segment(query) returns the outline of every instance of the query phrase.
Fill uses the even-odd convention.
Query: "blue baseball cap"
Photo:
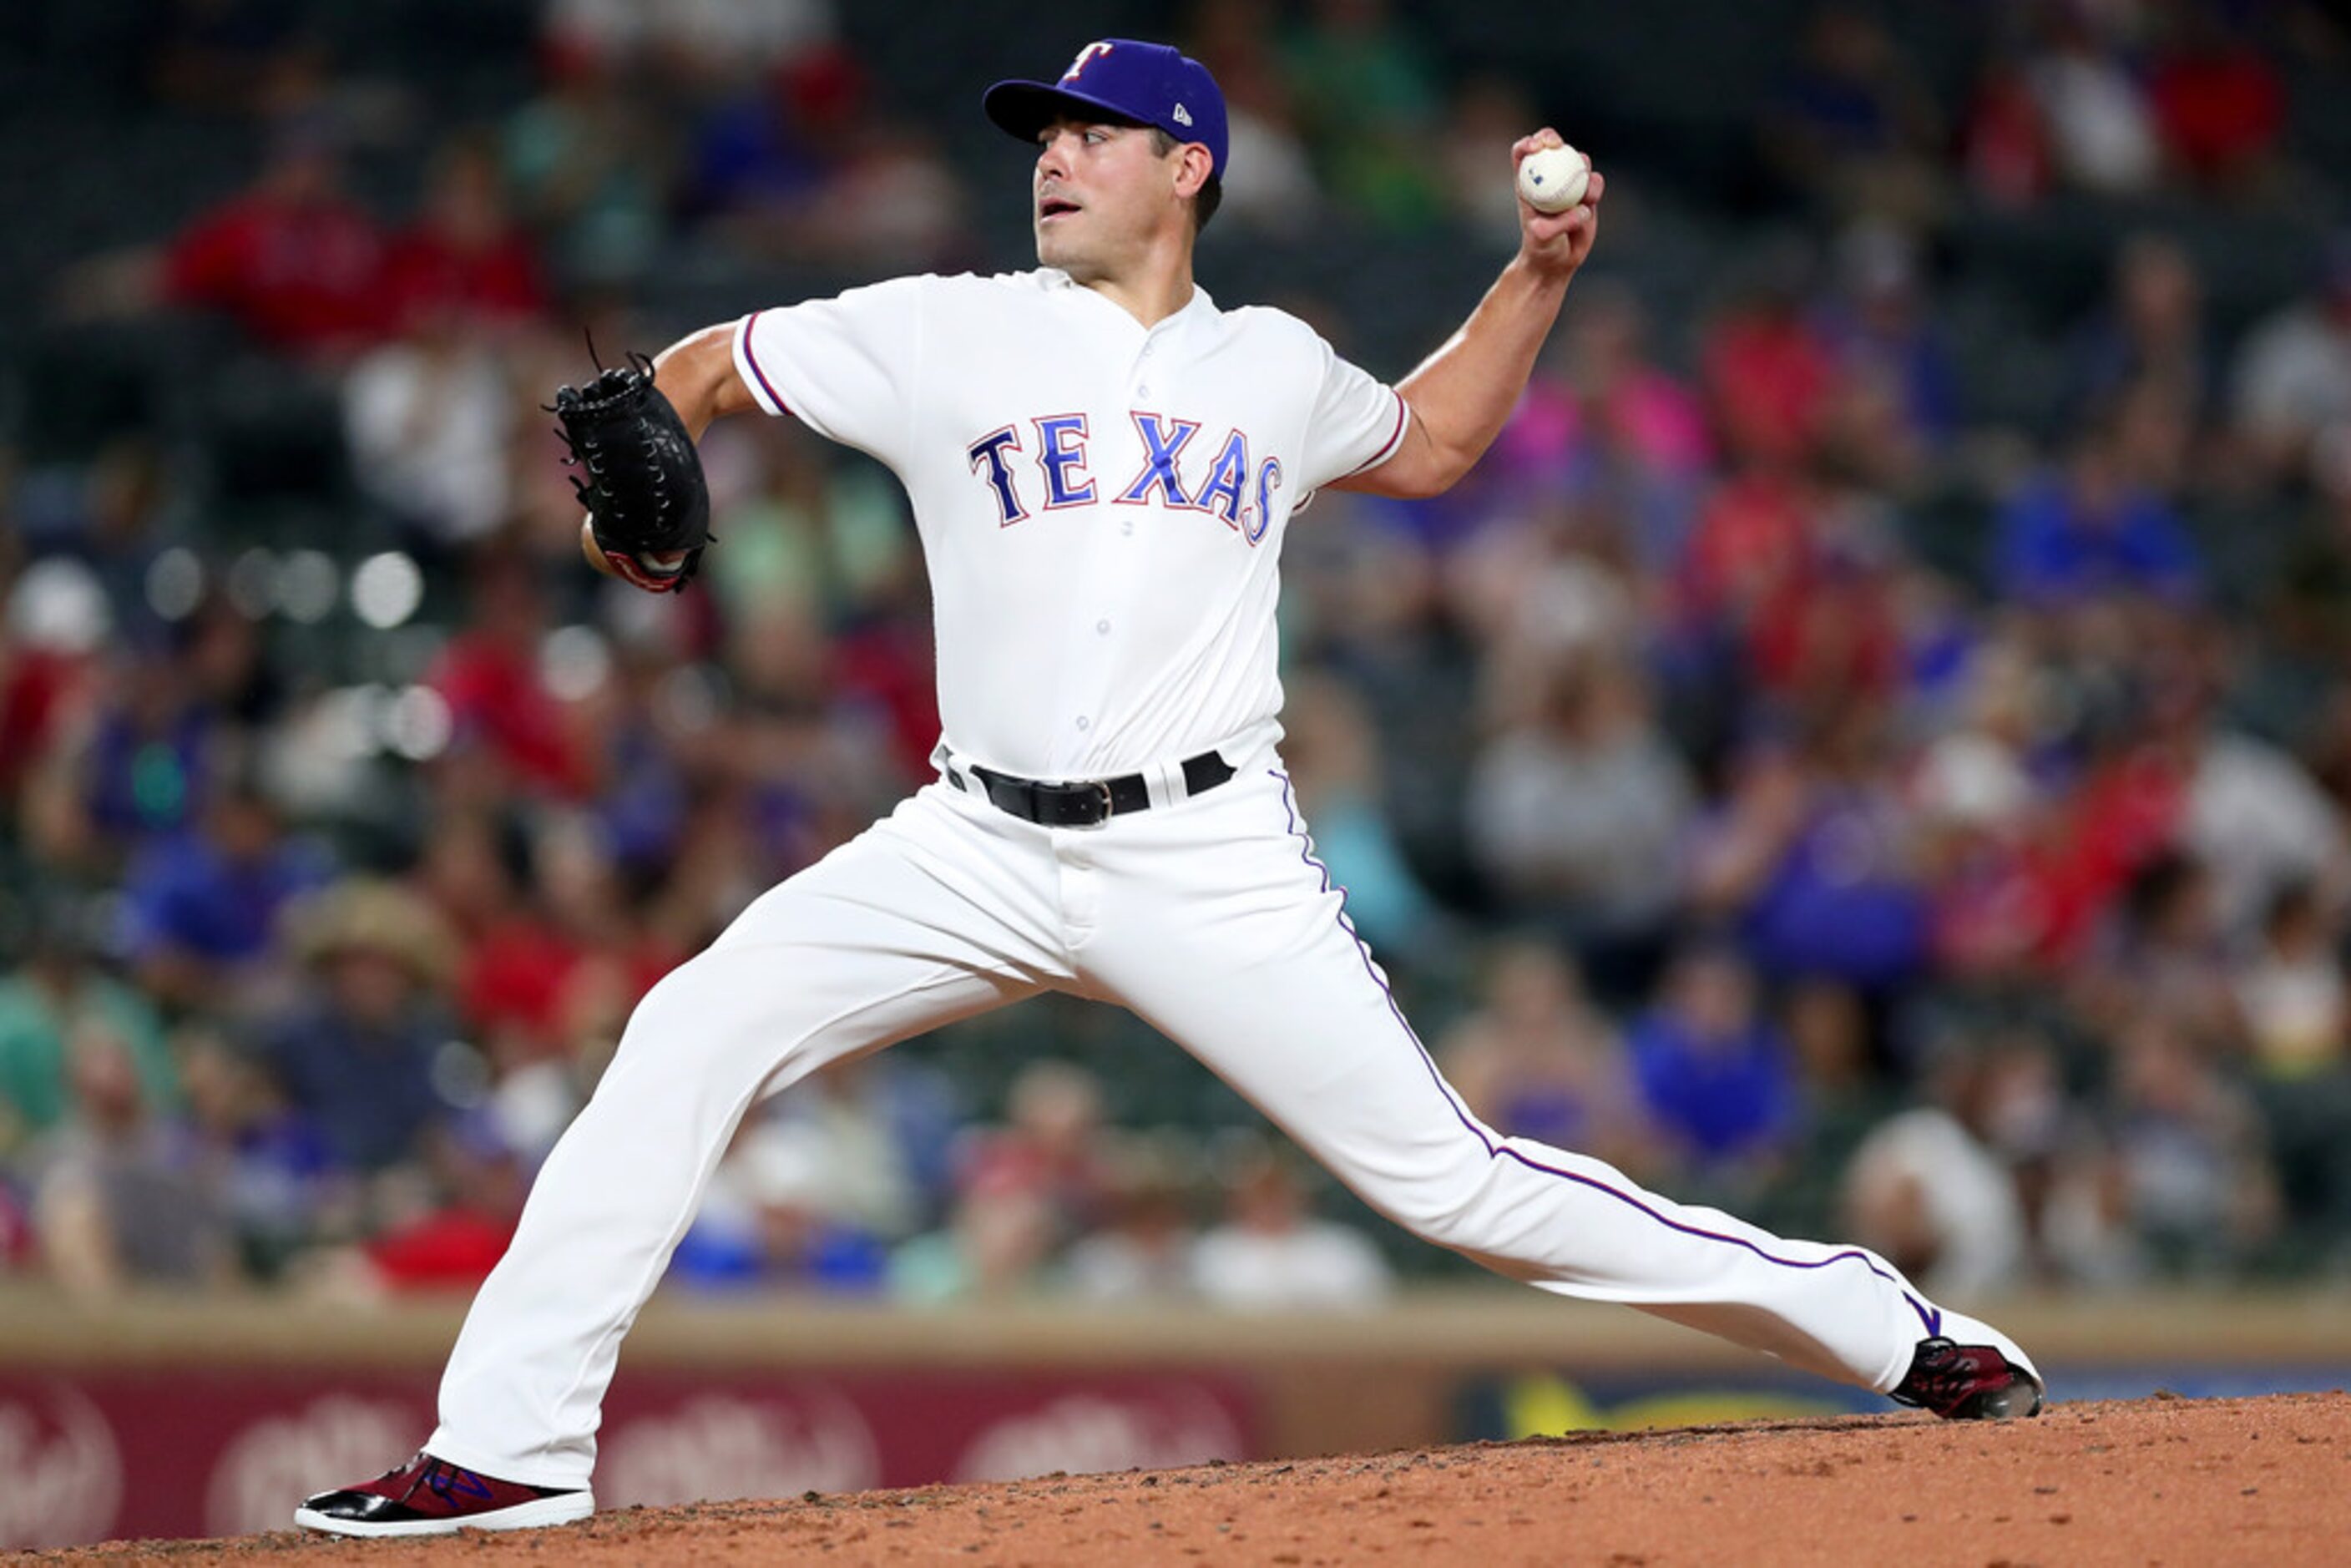
[[[1115,37],[1087,44],[1056,84],[1011,79],[995,84],[983,96],[983,110],[997,126],[1028,142],[1057,117],[1101,114],[1159,129],[1181,141],[1204,143],[1212,154],[1214,175],[1222,176],[1228,158],[1228,122],[1223,95],[1207,68],[1170,46]]]

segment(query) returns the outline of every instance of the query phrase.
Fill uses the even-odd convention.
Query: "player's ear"
[[[1206,184],[1214,172],[1212,155],[1205,144],[1195,142],[1181,145],[1177,150],[1178,159],[1176,173],[1176,193],[1180,197],[1195,197]]]

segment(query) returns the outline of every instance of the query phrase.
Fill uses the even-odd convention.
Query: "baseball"
[[[1526,157],[1518,167],[1517,184],[1520,194],[1537,211],[1547,214],[1560,213],[1583,202],[1588,184],[1591,165],[1586,156],[1570,146],[1541,149]]]

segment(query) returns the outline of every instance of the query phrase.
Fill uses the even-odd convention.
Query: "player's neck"
[[[1147,254],[1131,266],[1073,279],[1122,307],[1147,329],[1189,305],[1194,292],[1190,245],[1186,243]]]

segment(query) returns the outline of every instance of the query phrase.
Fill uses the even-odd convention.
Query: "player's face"
[[[1080,281],[1117,274],[1124,261],[1144,252],[1166,226],[1189,221],[1175,189],[1181,165],[1176,153],[1159,154],[1149,129],[1109,123],[1092,123],[1064,119],[1040,132],[1040,151],[1032,184],[1032,215],[1040,264],[1063,269]]]

